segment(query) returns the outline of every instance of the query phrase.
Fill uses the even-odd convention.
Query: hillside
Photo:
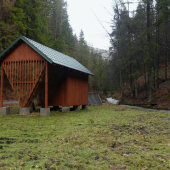
[[[170,109],[170,70],[170,62],[168,65],[167,75],[168,73],[168,79],[166,82],[164,79],[164,69],[165,69],[164,65],[161,64],[160,66],[159,77],[159,83],[160,81],[159,88],[157,88],[153,89],[153,99],[151,103],[149,103],[147,98],[146,95],[145,83],[144,76],[139,77],[137,81],[138,87],[138,98],[134,97],[136,96],[131,96],[130,91],[130,86],[128,82],[124,87],[124,98],[121,94],[120,90],[119,90],[114,94],[113,98],[114,98],[121,101],[119,102],[122,104],[131,105],[135,105],[145,107],[155,108],[160,109]]]

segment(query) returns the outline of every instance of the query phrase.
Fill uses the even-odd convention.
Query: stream
[[[156,112],[161,112],[170,113],[170,110],[164,110],[152,109],[141,107],[135,106],[125,105],[121,104],[121,106],[127,107],[135,109],[144,110],[142,111]],[[110,103],[118,105],[119,104],[119,100],[116,100],[110,97],[111,98],[107,98],[107,101],[111,102]]]

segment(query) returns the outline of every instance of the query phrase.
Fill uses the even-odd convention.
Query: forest
[[[95,48],[89,45],[85,40],[83,30],[81,30],[79,35],[73,34],[73,30],[69,22],[69,17],[67,11],[67,2],[63,0],[6,0],[0,0],[0,53],[14,41],[19,35],[23,35],[35,41],[45,45],[65,54],[74,58],[90,70],[95,76],[93,77],[89,76],[89,91],[94,91],[113,90],[110,79],[107,78],[108,72],[111,70],[107,68],[110,67],[109,61],[102,59],[102,52],[103,50]]]
[[[113,17],[111,27],[113,31],[109,33],[110,39],[110,54],[107,59],[102,56],[103,49],[98,49],[88,44],[84,37],[83,29],[81,30],[79,35],[75,35],[69,21],[69,16],[67,12],[67,2],[64,0],[0,0],[0,53],[20,35],[23,35],[27,37],[63,53],[73,57],[94,73],[95,76],[89,78],[89,91],[96,92],[119,91],[121,92],[121,96],[124,97],[126,89],[124,87],[128,85],[130,95],[138,99],[138,94],[142,87],[145,91],[145,97],[151,102],[153,99],[153,93],[154,89],[159,88],[160,82],[169,80],[168,68],[170,57],[170,28],[170,0],[142,0],[138,1],[136,10],[130,12],[127,6],[131,2],[120,0],[112,1]],[[163,66],[164,79],[160,79],[160,70]],[[140,76],[143,76],[144,80],[142,85],[138,84]]]
[[[140,0],[137,6],[137,9],[133,11],[129,11],[125,6],[126,3],[123,3],[123,1],[119,1],[114,4],[114,16],[112,28],[112,32],[110,36],[112,45],[110,51],[112,58],[112,71],[113,75],[112,78],[117,80],[114,85],[115,89],[120,89],[123,98],[124,97],[125,87],[128,82],[129,91],[131,96],[135,96],[135,98],[138,98],[138,91],[145,91],[144,98],[147,98],[148,103],[153,101],[153,92],[158,89],[161,82],[165,82],[170,79],[168,69],[170,57],[169,55],[170,51],[170,10],[170,0]],[[139,85],[139,79],[142,76],[145,80]],[[160,74],[164,74],[160,78]]]

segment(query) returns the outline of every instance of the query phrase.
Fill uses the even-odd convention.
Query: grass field
[[[47,169],[68,170],[72,169],[79,170],[89,170],[126,169],[133,170],[170,169],[170,114],[159,112],[146,112],[119,106],[105,104],[102,106],[95,106],[91,107],[87,110],[75,111],[67,113],[56,112],[52,111],[50,117],[40,117],[38,113],[33,113],[28,116],[18,116],[18,105],[13,105],[11,109],[11,114],[6,116],[0,116],[0,169],[21,169],[25,170],[36,169]]]

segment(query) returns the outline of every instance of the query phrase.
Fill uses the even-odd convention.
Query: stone
[[[40,116],[50,116],[50,108],[40,108]]]
[[[10,114],[10,107],[0,107],[0,115],[5,115]]]
[[[70,112],[70,107],[63,106],[62,108],[62,112]]]
[[[76,111],[80,111],[80,106],[73,106],[73,110]]]
[[[26,114],[26,115],[30,114],[30,107],[26,107],[28,108],[20,108],[19,110],[19,114]]]
[[[30,113],[34,112],[33,111],[33,107],[29,107],[30,109]]]
[[[85,110],[89,109],[88,108],[88,105],[82,105],[82,109]]]

